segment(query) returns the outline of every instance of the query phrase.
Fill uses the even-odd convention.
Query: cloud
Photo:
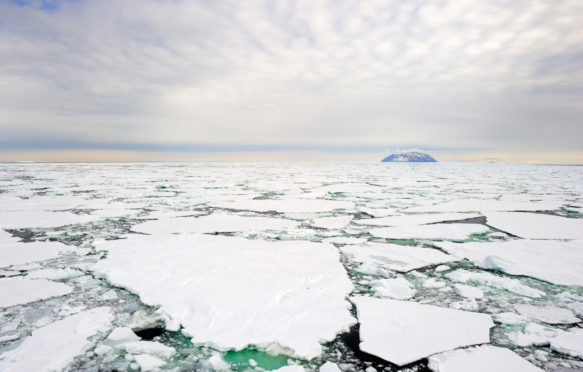
[[[91,143],[166,146],[192,144],[243,147],[279,146],[285,148],[362,148],[413,147],[430,148],[523,149],[527,151],[583,150],[583,126],[579,125],[583,112],[583,32],[583,3],[576,1],[368,1],[245,1],[128,1],[69,1],[0,3],[0,135],[5,143]]]

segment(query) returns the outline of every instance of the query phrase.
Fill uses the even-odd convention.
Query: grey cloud
[[[0,133],[5,140],[21,141],[33,135],[49,140],[128,143],[192,143],[294,146],[405,146],[466,148],[582,150],[583,127],[578,123],[583,113],[581,56],[583,52],[583,4],[579,1],[366,1],[211,2],[205,1],[87,1],[56,1],[49,9],[5,3],[0,5]]]

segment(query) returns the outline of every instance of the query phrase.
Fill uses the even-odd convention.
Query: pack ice
[[[97,263],[94,268],[111,282],[137,293],[144,303],[160,306],[168,315],[182,324],[185,333],[191,335],[194,343],[210,343],[221,349],[244,349],[248,344],[264,348],[277,347],[289,349],[292,355],[307,359],[318,356],[322,350],[320,343],[331,340],[340,332],[347,329],[355,321],[350,314],[345,296],[352,290],[352,285],[339,261],[338,251],[329,244],[298,241],[272,242],[231,237],[192,234],[171,236],[164,235],[132,236],[128,239],[100,242],[97,247],[108,251],[107,258]]]

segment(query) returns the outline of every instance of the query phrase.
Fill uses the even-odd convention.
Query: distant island
[[[400,153],[392,154],[384,158],[381,162],[438,162],[430,155],[418,152],[404,152]]]

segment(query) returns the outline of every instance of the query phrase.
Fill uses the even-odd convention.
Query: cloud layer
[[[413,147],[440,149],[540,151],[583,151],[583,2],[577,0],[537,1],[280,1],[80,1],[4,2],[0,3],[0,146],[16,148],[86,147],[164,149],[253,149],[358,150]]]

